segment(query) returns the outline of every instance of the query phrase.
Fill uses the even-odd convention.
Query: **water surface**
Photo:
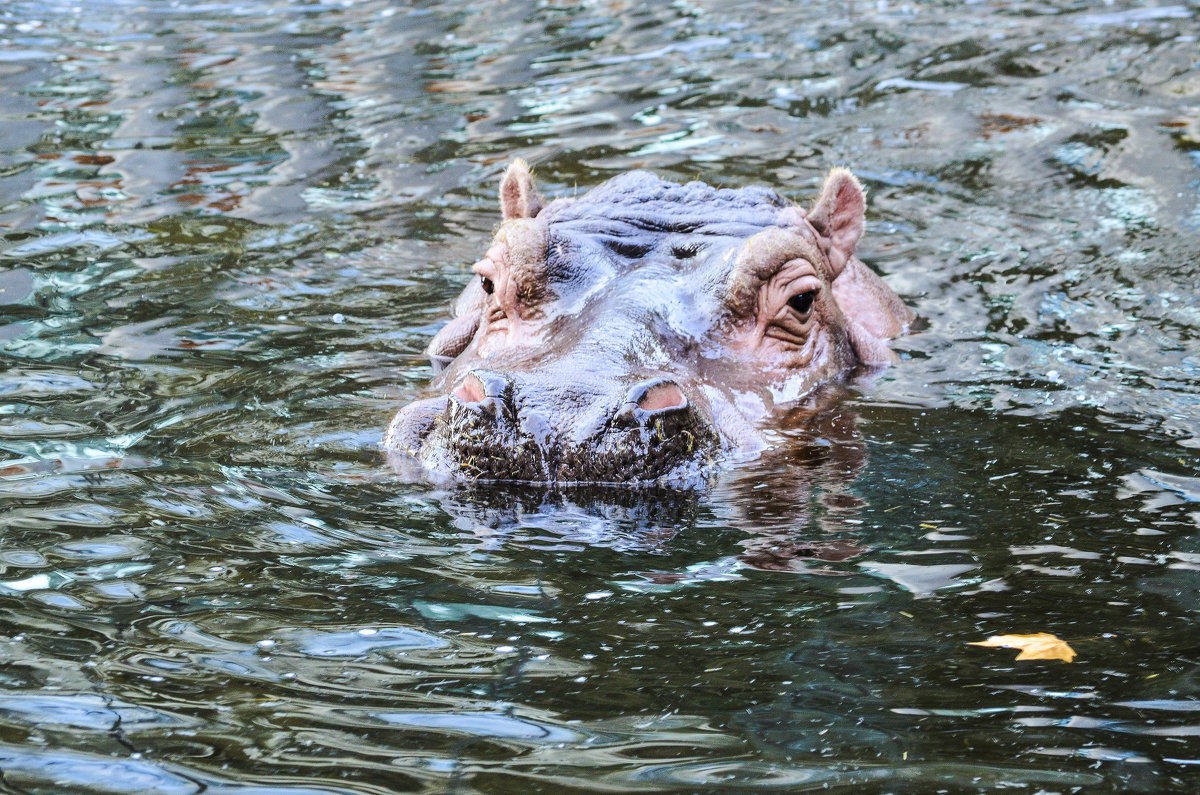
[[[504,3],[38,1],[0,8],[0,789],[23,792],[768,791],[1194,791],[1200,778],[1200,298],[1200,5],[981,3]],[[570,195],[634,166],[729,187],[760,183],[807,202],[832,164],[850,165],[870,190],[863,255],[922,317],[920,332],[897,342],[903,362],[824,413],[796,423],[774,456],[731,470],[706,494],[434,489],[396,479],[377,451],[388,417],[430,378],[421,352],[497,223],[495,183],[510,157],[529,158],[547,196]],[[1075,662],[1015,662],[1015,651],[967,646],[994,634],[1053,632],[1079,652]]]

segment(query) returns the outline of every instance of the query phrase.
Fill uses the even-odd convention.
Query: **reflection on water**
[[[955,791],[975,789],[1193,791],[1199,757],[1194,617],[1200,606],[1200,307],[1195,290],[1200,209],[1200,10],[1193,4],[739,4],[518,3],[48,2],[17,1],[0,9],[0,789],[35,792],[367,792],[530,789]],[[898,342],[903,362],[825,410],[789,417],[773,454],[727,471],[709,493],[434,489],[398,481],[376,450],[385,422],[430,376],[420,354],[495,225],[495,180],[511,156],[530,158],[548,195],[568,195],[635,166],[721,185],[765,184],[798,201],[810,198],[832,163],[851,165],[871,191],[864,255],[921,315],[921,331]],[[1077,649],[1076,662],[1014,662],[1014,652],[965,645],[995,634],[1053,632]]]

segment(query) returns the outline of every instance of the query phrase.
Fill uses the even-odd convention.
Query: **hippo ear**
[[[525,218],[534,218],[543,207],[543,201],[535,186],[527,164],[525,160],[517,158],[508,167],[501,181],[500,188],[500,200],[504,221]]]
[[[829,241],[829,258],[834,272],[828,275],[832,279],[839,275],[849,260],[863,231],[865,222],[865,194],[858,180],[845,168],[834,168],[827,178],[821,194],[807,215],[807,219],[817,231],[821,235]]]

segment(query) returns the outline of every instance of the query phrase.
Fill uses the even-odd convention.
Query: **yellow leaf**
[[[1022,652],[1016,657],[1017,661],[1028,660],[1055,659],[1070,663],[1076,655],[1075,651],[1064,641],[1049,633],[1037,633],[1026,635],[1007,635],[993,636],[984,641],[968,643],[976,646],[1016,648]]]

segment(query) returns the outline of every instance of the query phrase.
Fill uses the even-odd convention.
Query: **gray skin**
[[[699,182],[677,185],[640,170],[620,175],[578,197],[543,202],[523,161],[516,160],[501,180],[502,224],[484,258],[474,265],[475,277],[452,306],[454,317],[426,349],[441,370],[429,387],[434,396],[403,406],[388,428],[384,445],[398,463],[416,462],[435,479],[559,484],[601,483],[695,487],[706,484],[721,459],[752,457],[770,447],[772,422],[818,389],[861,365],[884,366],[894,359],[887,341],[906,332],[912,316],[894,292],[853,254],[864,227],[865,197],[857,180],[845,169],[832,170],[817,201],[806,212],[765,188],[716,189]]]

